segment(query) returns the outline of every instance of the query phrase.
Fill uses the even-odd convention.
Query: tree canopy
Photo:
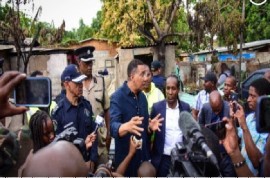
[[[113,0],[103,0],[103,6],[102,10],[104,13],[104,18],[99,35],[106,36],[110,40],[114,41],[118,41],[120,45],[142,45],[152,43],[159,43],[164,40],[167,36],[173,36],[172,33],[176,36],[180,35],[179,32],[186,32],[188,29],[187,25],[187,21],[184,17],[185,15],[182,3],[178,0],[154,0],[119,0],[121,1]]]

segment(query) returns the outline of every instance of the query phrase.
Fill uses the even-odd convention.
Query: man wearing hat
[[[209,95],[212,91],[217,90],[217,86],[216,88],[217,82],[217,78],[215,74],[216,73],[211,72],[207,72],[205,76],[205,77],[200,78],[204,80],[204,90],[200,91],[196,97],[195,102],[195,108],[193,110],[193,117],[197,119],[199,112],[201,109],[204,103],[210,102],[209,101]]]
[[[161,75],[162,69],[161,63],[157,60],[154,60],[151,64],[151,70],[153,75],[152,80],[153,82],[156,86],[158,88],[164,93],[165,85],[165,79],[166,81],[165,77],[164,77]]]
[[[83,82],[83,95],[91,104],[94,116],[95,119],[98,114],[105,118],[105,125],[99,128],[97,133],[98,147],[98,164],[104,164],[108,162],[108,153],[110,146],[110,135],[109,128],[110,124],[109,117],[109,112],[110,102],[107,90],[105,84],[103,76],[97,75],[93,76],[92,72],[93,70],[93,63],[95,59],[93,55],[94,47],[90,46],[85,46],[87,47],[82,47],[75,50],[75,55],[77,56],[77,60],[79,68],[82,74],[86,75],[86,79]]]
[[[83,86],[82,82],[86,79],[85,75],[80,74],[79,70],[76,65],[72,64],[66,67],[63,72],[61,76],[61,80],[64,85],[66,90],[66,94],[64,98],[58,103],[58,107],[55,108],[52,114],[53,121],[55,122],[56,128],[56,133],[57,135],[64,131],[66,126],[71,123],[73,123],[68,127],[74,127],[77,129],[78,133],[77,137],[85,140],[87,136],[95,130],[96,124],[93,119],[92,107],[89,102],[82,96],[83,90]],[[94,163],[96,162],[98,157],[97,152],[97,142],[96,140],[92,147],[89,151],[83,150],[83,156],[86,163],[89,167],[89,171],[93,171],[94,167]]]

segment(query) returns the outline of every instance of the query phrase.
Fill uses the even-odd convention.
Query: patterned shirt
[[[207,103],[208,101],[209,103],[209,94],[210,93],[206,92],[206,90],[201,90],[203,91],[200,91],[196,97],[195,101],[196,99],[196,102],[195,109],[199,111],[200,111],[203,106],[203,104]]]
[[[264,154],[265,150],[264,150],[268,135],[269,134],[263,133],[261,134],[257,132],[256,127],[256,122],[255,113],[253,112],[248,115],[246,119],[247,126],[249,130],[252,137],[252,139],[257,148],[259,149],[262,154]],[[243,132],[241,128],[238,128],[238,135],[241,139],[241,145],[240,143],[241,148],[241,152],[246,161],[247,164],[249,168],[253,173],[256,176],[258,174],[258,170],[254,168],[252,163],[248,156],[247,152],[245,148],[245,144],[244,139]]]

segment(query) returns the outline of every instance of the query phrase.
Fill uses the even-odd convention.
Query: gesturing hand
[[[5,72],[0,78],[0,106],[1,110],[0,111],[0,118],[7,117],[5,116],[10,116],[23,113],[28,110],[27,109],[26,107],[17,107],[9,102],[9,97],[12,91],[15,87],[17,85],[26,78],[26,75],[22,73],[15,71],[8,71],[10,72]]]
[[[161,114],[158,114],[155,118],[151,119],[149,119],[149,127],[152,131],[156,131],[156,130],[160,131],[160,128],[158,127],[162,126],[162,123],[161,123],[164,119],[165,118],[161,118]]]
[[[128,127],[129,131],[128,129],[129,132],[139,136],[141,136],[141,132],[145,131],[144,130],[141,125],[142,125],[142,122],[144,118],[143,117],[135,116],[136,117],[132,117],[130,121],[128,123]]]

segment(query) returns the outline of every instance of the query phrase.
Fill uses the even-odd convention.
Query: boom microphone
[[[180,118],[178,122],[179,126],[179,127],[182,131],[183,135],[186,139],[191,139],[194,143],[196,145],[203,150],[206,156],[214,165],[218,165],[218,162],[215,156],[211,150],[207,145],[205,139],[200,130],[201,130],[199,125],[192,116],[191,114],[185,111],[184,111],[180,113]]]

